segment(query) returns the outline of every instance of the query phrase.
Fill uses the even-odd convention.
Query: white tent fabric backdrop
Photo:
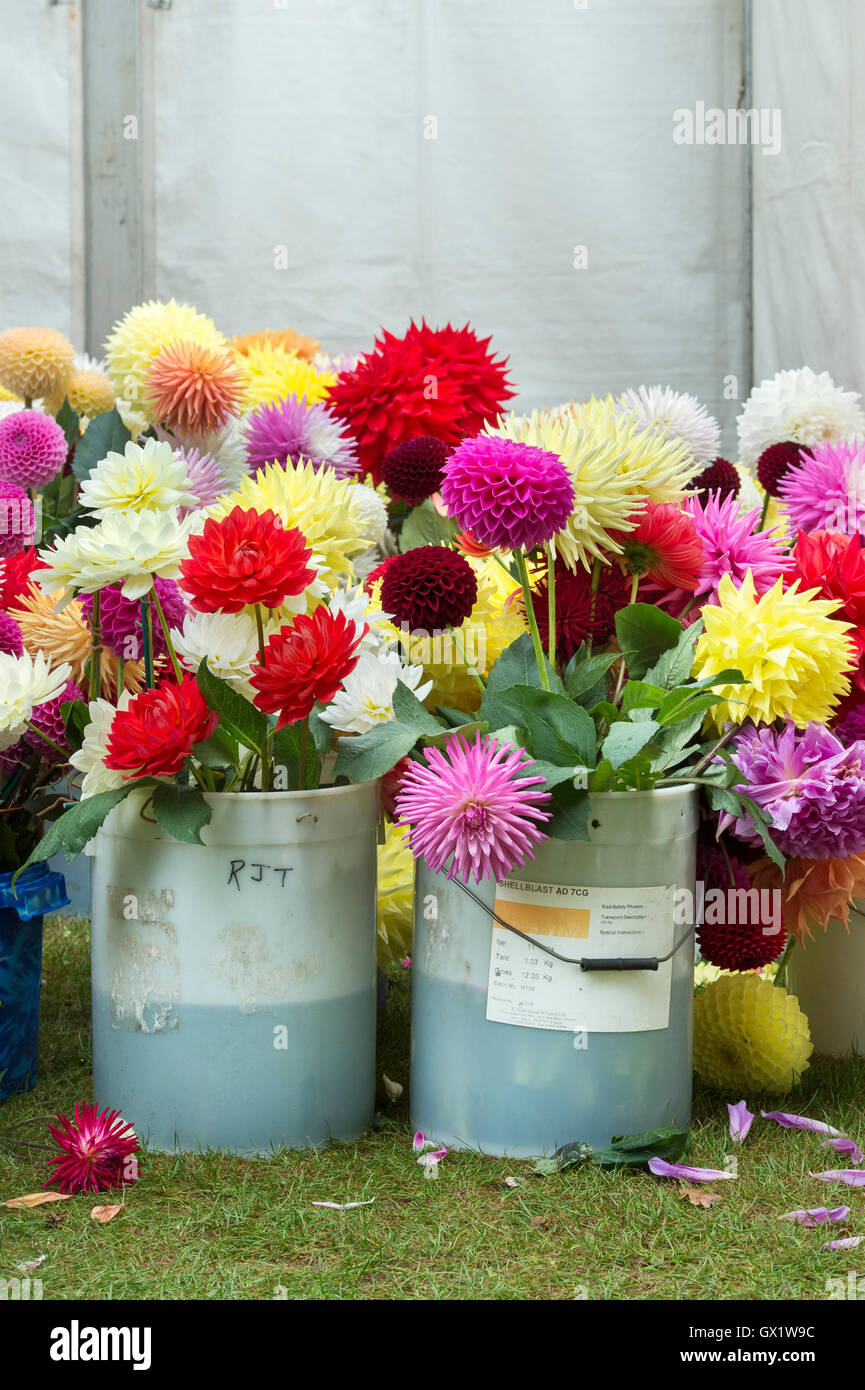
[[[335,350],[368,348],[379,324],[400,332],[411,314],[474,324],[510,357],[521,408],[648,381],[695,392],[724,421],[727,456],[735,449],[732,420],[750,385],[751,311],[756,375],[806,362],[856,386],[862,334],[861,157],[852,144],[861,97],[854,63],[865,16],[852,0],[760,0],[753,17],[754,104],[783,111],[783,144],[777,156],[728,145],[676,145],[673,111],[738,105],[743,68],[743,4],[738,0],[389,0],[179,0],[157,11],[140,0],[2,0],[5,40],[0,61],[0,191],[3,206],[0,323],[54,323],[84,347],[83,245],[98,267],[104,227],[83,218],[81,8],[111,5],[142,24],[140,119],[153,144],[138,181],[145,229],[138,268],[111,265],[111,292],[89,350],[134,297],[113,288],[144,283],[150,294],[192,300],[228,332],[291,322]],[[750,303],[749,255],[753,233],[754,293]],[[753,220],[745,176],[753,164]],[[129,111],[110,112],[117,132]]]

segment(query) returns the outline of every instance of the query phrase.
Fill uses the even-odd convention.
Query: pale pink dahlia
[[[50,482],[64,464],[67,456],[67,442],[63,431],[54,419],[36,410],[25,410],[9,414],[0,420],[0,480],[13,483],[25,489],[41,487]]]
[[[467,884],[473,872],[476,882],[491,878],[500,881],[532,855],[532,846],[546,836],[536,823],[548,821],[549,815],[539,808],[550,800],[548,792],[537,789],[545,780],[541,775],[531,775],[532,762],[522,749],[500,745],[478,733],[473,745],[455,736],[443,751],[433,746],[424,750],[425,764],[415,761],[402,778],[395,802],[400,825],[411,827],[411,848],[416,858],[423,857],[433,873],[447,868],[447,878],[459,877]]]
[[[710,493],[707,498],[691,497],[683,501],[682,508],[693,520],[703,557],[695,592],[700,604],[717,604],[718,585],[725,574],[729,574],[738,587],[750,569],[756,593],[761,596],[769,590],[781,575],[789,571],[793,562],[783,551],[784,539],[773,529],[762,531],[755,529],[759,524],[760,512],[756,509],[740,515],[738,511],[738,499],[734,494],[721,499],[719,493]],[[691,595],[683,587],[663,592],[662,606],[676,614]],[[647,595],[657,591],[647,585]]]
[[[778,484],[778,494],[795,526],[806,532],[826,529],[845,533],[865,535],[865,442],[853,440],[833,440],[809,446],[808,452],[802,450],[800,466],[789,468]]]
[[[565,526],[574,506],[573,485],[559,456],[542,448],[501,437],[482,434],[466,440],[456,448],[444,465],[441,495],[451,517],[455,518],[462,531],[470,530],[475,541],[495,549],[530,549],[549,540]]]
[[[177,450],[176,456],[182,457],[187,467],[187,481],[198,502],[198,508],[182,508],[180,512],[181,519],[191,511],[210,507],[224,493],[230,490],[230,485],[219,465],[210,453],[202,453],[196,448]]]

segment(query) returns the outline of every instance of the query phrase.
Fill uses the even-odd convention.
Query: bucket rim
[[[368,789],[378,789],[381,779],[376,779],[368,782],[352,783],[342,786],[329,785],[306,789],[302,791],[298,789],[261,791],[237,792],[203,791],[205,801],[221,804],[241,802],[247,805],[264,801],[297,799],[314,797],[326,792],[332,800],[336,794],[356,793]],[[153,788],[134,788],[125,800],[131,799],[134,795],[151,795]]]
[[[696,782],[681,785],[641,789],[633,789],[618,791],[589,791],[588,795],[593,800],[628,800],[665,797],[674,798],[678,795],[686,794],[690,795],[699,792],[699,786]]]

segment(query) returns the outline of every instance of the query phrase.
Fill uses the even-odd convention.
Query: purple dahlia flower
[[[567,523],[574,506],[574,490],[566,468],[557,454],[532,445],[493,435],[481,434],[465,441],[456,448],[444,465],[441,495],[451,517],[455,518],[461,530],[470,530],[474,540],[485,546],[503,550],[529,549],[548,541]]]
[[[254,474],[258,469],[274,461],[284,466],[296,465],[301,458],[311,462],[316,470],[323,466],[331,468],[339,478],[355,476],[360,472],[356,443],[344,424],[327,405],[317,402],[308,406],[305,398],[291,397],[260,406],[247,417],[244,427],[249,472]]]

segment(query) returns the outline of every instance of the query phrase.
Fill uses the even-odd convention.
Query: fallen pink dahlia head
[[[432,746],[424,751],[425,763],[414,762],[402,778],[395,802],[400,825],[410,827],[411,848],[415,858],[423,857],[433,873],[447,869],[447,878],[459,877],[467,884],[473,873],[476,883],[488,878],[501,880],[532,856],[532,849],[545,835],[539,825],[550,818],[541,808],[550,800],[550,793],[538,789],[545,779],[530,773],[533,765],[523,749],[498,744],[477,732],[474,745],[457,736],[448,742],[444,751]]]
[[[73,1119],[58,1115],[58,1125],[47,1124],[49,1131],[61,1149],[61,1153],[48,1161],[55,1171],[44,1187],[59,1185],[61,1193],[72,1194],[84,1191],[96,1192],[134,1182],[138,1176],[138,1163],[132,1156],[140,1149],[137,1136],[116,1110],[99,1112],[95,1103],[79,1105],[76,1101]]]

